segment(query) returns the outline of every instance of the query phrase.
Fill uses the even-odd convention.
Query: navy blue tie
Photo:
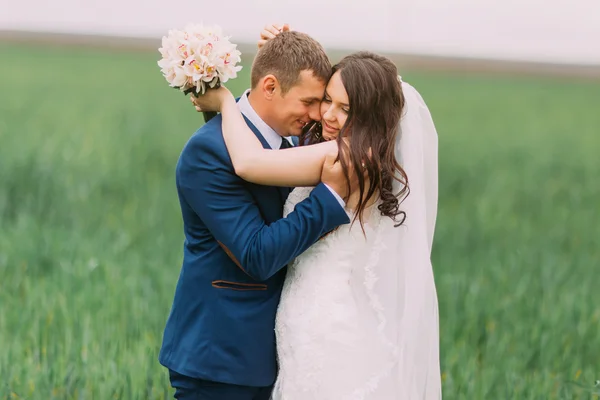
[[[286,138],[282,137],[282,142],[280,146],[280,149],[284,149],[293,147],[293,146]]]
[[[285,187],[280,187],[279,189],[282,196],[282,200],[284,204],[287,198],[287,197],[293,188]],[[285,149],[294,147],[286,138],[282,137],[282,143],[281,141],[280,149]]]

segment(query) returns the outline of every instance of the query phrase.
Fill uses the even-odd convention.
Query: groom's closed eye
[[[300,100],[305,104],[305,105],[310,106],[316,103],[321,101],[321,99],[316,97],[311,97],[313,98],[304,98]]]

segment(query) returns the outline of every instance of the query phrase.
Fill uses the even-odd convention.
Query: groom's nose
[[[316,121],[321,121],[320,108],[320,102],[314,102],[317,103],[310,106],[308,114],[310,119]]]

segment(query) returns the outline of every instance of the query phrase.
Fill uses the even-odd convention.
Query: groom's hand
[[[344,173],[340,162],[338,159],[338,152],[332,152],[327,155],[324,162],[322,171],[321,180],[323,183],[327,185],[339,195],[346,203],[351,192],[358,184],[358,179],[352,166],[348,164],[348,173],[350,181],[348,182]]]

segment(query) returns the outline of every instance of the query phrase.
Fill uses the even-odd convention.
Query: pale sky
[[[172,2],[153,0],[38,0],[25,1],[1,0],[0,29],[9,29],[155,37],[159,38],[171,28],[181,28],[190,21],[221,25],[234,42],[254,42],[263,24],[275,22],[288,22],[295,29],[309,33],[328,48],[362,49],[442,55],[600,65],[600,0],[318,0],[210,0],[181,0]]]

